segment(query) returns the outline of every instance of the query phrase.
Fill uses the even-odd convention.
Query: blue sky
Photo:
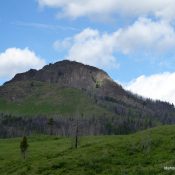
[[[40,69],[45,64],[65,59],[75,60],[83,63],[88,64],[104,69],[115,80],[121,83],[125,88],[141,95],[155,99],[159,99],[175,103],[175,72],[174,74],[175,61],[175,0],[170,0],[166,1],[162,0],[150,1],[152,0],[102,0],[43,0],[32,0],[28,1],[20,0],[2,0],[0,3],[0,84],[12,78],[17,73],[26,71],[31,68]]]

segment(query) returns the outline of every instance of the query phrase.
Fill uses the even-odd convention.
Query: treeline
[[[137,121],[144,120],[146,121],[151,120],[152,124],[156,122],[160,124],[174,124],[175,122],[175,109],[173,104],[167,102],[163,102],[159,100],[154,100],[146,98],[144,98],[135,94],[130,93],[132,92],[127,92],[127,96],[122,99],[118,99],[118,100],[111,97],[102,97],[104,98],[99,97],[95,97],[95,100],[97,104],[101,106],[106,108],[110,111],[113,111],[115,114],[120,116],[124,118],[124,119],[129,118],[130,120],[134,120],[137,124]]]
[[[98,135],[121,134],[126,134],[130,133],[147,128],[153,127],[155,124],[151,119],[141,118],[137,120],[131,117],[126,117],[116,116],[118,117],[102,116],[97,118],[95,117],[66,117],[56,116],[52,118],[48,118],[43,116],[33,117],[23,117],[7,115],[2,113],[0,116],[0,138],[16,137],[26,135],[43,134],[47,134],[63,136],[70,136],[74,135],[77,125],[78,121],[78,129],[80,135]]]

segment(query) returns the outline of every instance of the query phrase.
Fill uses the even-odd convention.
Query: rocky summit
[[[111,95],[115,97],[117,95],[123,95],[124,91],[121,86],[120,86],[111,79],[107,73],[100,69],[87,65],[82,64],[74,61],[64,60],[65,61],[61,61],[54,64],[50,64],[45,66],[40,70],[36,70],[32,69],[24,73],[17,74],[13,79],[8,82],[4,83],[7,84],[22,81],[37,81],[46,82],[50,84],[55,84],[56,86],[63,87],[69,87],[87,90],[88,91],[94,91],[94,89],[98,89],[97,93],[103,95]]]

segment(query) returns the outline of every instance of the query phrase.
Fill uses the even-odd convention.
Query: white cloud
[[[71,30],[75,31],[78,29],[69,26],[53,25],[52,24],[40,23],[28,22],[19,21],[11,23],[14,25],[26,27],[38,28],[39,29],[54,30]]]
[[[117,14],[125,16],[134,17],[143,16],[147,16],[151,15],[157,18],[162,18],[168,20],[174,20],[175,18],[175,1],[173,0],[140,0],[142,1],[134,0],[83,0],[85,1],[79,0],[73,0],[75,1],[69,0],[38,0],[39,5],[43,7],[46,6],[59,9],[59,16],[63,16],[72,18],[76,18],[84,16],[93,17],[93,18],[97,16],[101,17],[102,16],[110,16],[114,14]]]
[[[46,64],[44,60],[40,58],[32,51],[27,48],[23,49],[15,48],[8,48],[8,49],[1,53],[0,54],[0,78],[6,79],[11,78],[17,73],[23,72],[28,70],[31,68],[38,69],[45,65]]]
[[[129,83],[125,86],[126,89],[143,96],[146,97],[152,98],[153,99],[157,99],[169,102],[175,104],[175,72],[173,73],[166,72],[166,73],[152,75],[150,76],[145,76],[143,75],[137,78]]]
[[[61,41],[57,41],[54,43],[54,47],[59,50],[59,49],[67,47],[68,51],[68,53],[66,57],[66,59],[74,60],[87,64],[96,66],[103,67],[103,68],[107,66],[110,67],[117,67],[118,65],[116,61],[116,59],[113,55],[114,48],[113,37],[107,34],[102,34],[97,30],[95,30],[87,28],[78,34],[74,36],[71,38],[66,38],[65,40]]]
[[[103,67],[109,66],[108,67],[114,66],[115,67],[118,65],[115,57],[116,53],[129,54],[139,53],[141,56],[145,53],[156,54],[161,54],[163,55],[169,52],[174,52],[173,49],[175,46],[175,32],[172,26],[168,23],[162,20],[156,22],[146,18],[140,18],[130,26],[125,28],[122,28],[114,32],[110,33],[103,33],[97,30],[92,29],[88,28],[77,34],[69,38],[66,38],[62,41],[57,40],[54,44],[54,48],[58,50],[67,49],[68,52],[66,58],[71,59],[88,64]]]
[[[144,52],[148,52],[146,53],[153,52],[162,53],[170,50],[175,47],[175,33],[174,29],[170,24],[163,20],[158,21],[154,21],[150,19],[146,18],[140,18],[136,21],[130,26],[126,28],[123,28],[115,32],[114,37],[116,41],[116,44],[117,50],[121,51],[126,54],[137,51]]]

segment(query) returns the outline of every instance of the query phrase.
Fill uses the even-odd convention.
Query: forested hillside
[[[126,91],[109,77],[107,73],[100,69],[79,63],[70,61],[63,61],[53,64],[49,64],[39,71],[35,70],[30,70],[24,73],[18,74],[11,80],[0,87],[0,137],[9,137],[20,136],[24,134],[30,135],[31,133],[50,134],[50,128],[52,128],[52,134],[65,136],[72,135],[78,120],[79,134],[82,135],[119,134],[127,134],[162,124],[171,124],[175,123],[175,110],[173,105],[165,102],[157,101],[153,101],[149,99],[145,99]],[[52,120],[52,124],[48,125],[50,120]]]

